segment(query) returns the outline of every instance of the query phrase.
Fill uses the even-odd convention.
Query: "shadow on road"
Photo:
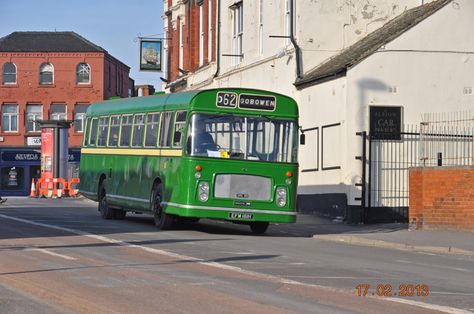
[[[102,220],[97,210],[97,204],[93,202],[82,199],[41,200],[24,198],[11,198],[6,206],[0,206],[0,239],[71,236],[67,229],[77,230],[98,235],[107,235],[121,233],[159,232],[155,227],[151,215],[128,214],[124,220]],[[303,215],[299,214],[295,224],[271,224],[267,232],[263,235],[254,235],[250,230],[249,225],[235,224],[228,222],[202,219],[197,223],[180,223],[175,225],[172,232],[197,232],[212,235],[220,235],[268,237],[311,237],[315,235],[332,234],[387,233],[408,229],[408,225],[400,223],[367,225],[349,225],[334,221],[328,218],[311,215]],[[59,226],[65,230],[48,228],[47,225]],[[29,224],[24,221],[32,221],[36,224]],[[156,240],[160,242],[169,240]]]

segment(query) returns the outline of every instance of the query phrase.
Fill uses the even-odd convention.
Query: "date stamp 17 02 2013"
[[[391,297],[425,297],[429,296],[429,288],[427,284],[401,284],[397,287],[394,288],[391,284],[380,284],[374,285],[375,289],[371,289],[371,285],[367,283],[360,283],[355,286],[355,288],[358,296],[368,296]]]

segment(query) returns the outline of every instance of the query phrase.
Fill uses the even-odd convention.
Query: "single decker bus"
[[[86,197],[98,202],[98,210],[104,219],[123,219],[127,212],[148,212],[153,215],[156,226],[160,229],[168,229],[177,221],[196,221],[202,218],[218,219],[249,225],[252,232],[260,234],[266,231],[270,223],[291,223],[296,221],[296,196],[298,165],[297,160],[298,110],[296,102],[290,97],[262,90],[226,88],[194,91],[124,99],[109,100],[91,105],[87,110],[80,165],[80,192]]]

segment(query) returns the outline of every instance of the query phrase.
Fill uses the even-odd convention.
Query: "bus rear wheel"
[[[251,222],[250,224],[250,228],[253,233],[256,234],[262,234],[266,232],[269,226],[269,222]]]
[[[114,218],[114,213],[113,209],[108,206],[106,193],[105,184],[105,179],[101,184],[99,190],[99,196],[98,209],[103,219],[110,219]]]
[[[162,200],[163,188],[161,183],[156,185],[153,189],[152,194],[151,204],[154,217],[155,226],[160,230],[164,230],[169,229],[173,225],[174,219],[173,215],[166,214],[164,210],[161,205]]]

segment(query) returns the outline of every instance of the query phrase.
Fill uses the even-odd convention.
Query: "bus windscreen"
[[[292,163],[297,163],[297,127],[295,121],[272,119],[264,117],[244,116],[240,116],[225,114],[210,114],[196,113],[192,115],[188,129],[186,148],[187,155],[194,156],[250,160],[271,162]]]

